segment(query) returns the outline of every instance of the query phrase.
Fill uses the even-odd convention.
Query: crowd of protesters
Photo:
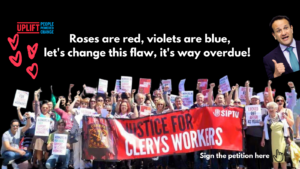
[[[52,92],[51,101],[40,101],[40,89],[34,92],[34,100],[32,104],[33,111],[22,114],[19,106],[17,112],[19,120],[15,119],[11,121],[11,128],[2,135],[2,143],[1,154],[4,159],[2,165],[2,169],[7,169],[7,165],[12,161],[13,168],[17,169],[19,164],[28,160],[28,168],[50,169],[55,168],[71,168],[78,169],[91,168],[95,169],[102,168],[134,168],[138,169],[143,168],[170,168],[170,166],[175,168],[216,169],[220,168],[225,169],[229,167],[243,169],[246,165],[248,169],[277,169],[280,165],[282,169],[287,169],[288,163],[290,163],[290,168],[297,168],[296,163],[298,164],[300,152],[293,152],[294,161],[290,157],[284,155],[281,161],[273,157],[279,154],[276,150],[285,151],[286,145],[290,145],[295,138],[300,138],[299,132],[300,126],[300,117],[294,118],[293,108],[296,104],[297,95],[293,82],[288,83],[292,96],[287,104],[283,96],[279,96],[273,97],[272,92],[271,81],[268,81],[268,92],[264,92],[264,98],[261,98],[257,95],[250,96],[249,92],[250,82],[246,81],[245,85],[246,89],[246,103],[244,106],[238,96],[239,85],[233,86],[231,92],[223,94],[219,89],[217,94],[213,100],[214,83],[209,84],[209,90],[207,100],[199,87],[194,105],[190,107],[184,107],[180,92],[173,104],[168,94],[169,86],[165,86],[161,89],[155,90],[152,95],[148,94],[136,93],[134,89],[129,93],[118,93],[112,90],[110,94],[98,95],[96,94],[90,97],[85,97],[79,92],[72,102],[70,92],[68,97],[60,96],[57,99]],[[138,118],[146,115],[140,113],[140,106],[148,106],[152,108],[151,114],[160,114],[193,108],[209,106],[237,106],[244,107],[247,105],[261,105],[262,109],[262,121],[259,126],[247,126],[244,115],[242,132],[243,138],[243,152],[220,150],[207,150],[184,154],[178,154],[147,159],[125,160],[120,162],[88,161],[82,159],[82,140],[80,124],[75,119],[80,113],[81,108],[94,109],[94,116],[100,116],[103,109],[107,111],[107,118]],[[240,153],[253,154],[269,154],[271,158],[259,159],[245,159],[241,158],[231,159],[225,158],[220,161],[216,158],[208,159],[199,157],[201,153],[210,154],[235,154]],[[67,151],[65,155],[55,155],[51,154],[54,134],[64,134],[68,135]],[[37,117],[45,117],[50,118],[50,136],[35,136],[35,124]],[[79,133],[76,143],[70,143],[71,135],[76,132]],[[21,128],[20,123],[25,126]],[[298,154],[297,158],[294,156]]]

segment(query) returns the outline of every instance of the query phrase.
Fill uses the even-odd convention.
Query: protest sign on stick
[[[229,80],[227,75],[223,77],[219,80],[219,86],[222,91],[222,94],[227,93],[225,92],[231,91]]]
[[[28,99],[29,95],[29,92],[20,90],[16,90],[16,92],[15,97],[13,102],[13,106],[17,107],[26,108],[27,106]]]
[[[260,122],[262,121],[262,117],[261,106],[259,105],[249,105],[245,107],[246,118],[246,122],[247,126],[260,126]]]

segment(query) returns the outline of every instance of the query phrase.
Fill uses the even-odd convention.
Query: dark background
[[[76,94],[77,89],[82,91],[82,84],[97,88],[99,78],[109,80],[108,87],[109,94],[114,88],[116,79],[120,79],[121,76],[133,76],[133,89],[138,89],[139,78],[152,78],[151,92],[158,87],[160,79],[172,79],[172,94],[178,94],[178,84],[181,79],[186,79],[185,90],[194,90],[194,95],[198,78],[208,78],[210,83],[214,82],[217,86],[223,76],[228,75],[231,86],[238,84],[243,87],[246,80],[250,80],[250,85],[256,93],[263,91],[267,84],[268,79],[263,62],[263,57],[280,44],[272,37],[268,24],[275,15],[287,15],[291,20],[294,30],[294,39],[300,40],[300,31],[299,14],[288,12],[278,12],[266,13],[265,11],[259,12],[254,9],[248,10],[241,9],[230,14],[225,10],[200,11],[201,9],[191,9],[186,12],[179,10],[171,13],[167,12],[159,13],[154,8],[150,11],[141,11],[121,12],[116,15],[108,13],[91,14],[77,11],[62,15],[55,15],[51,18],[36,19],[29,16],[16,18],[5,22],[4,30],[1,36],[1,43],[5,54],[1,56],[2,69],[2,107],[1,134],[9,129],[11,120],[18,117],[16,108],[12,106],[16,90],[17,89],[31,92],[26,109],[21,109],[21,112],[32,111],[31,103],[33,99],[33,94],[38,88],[42,88],[41,100],[50,100],[50,85],[52,85],[54,93],[57,97],[61,95],[67,96],[70,82],[75,85],[72,91],[72,100]],[[46,46],[48,50],[59,48],[66,51],[71,50],[74,46],[78,50],[105,50],[114,47],[128,50],[132,47],[148,50],[154,49],[158,55],[159,47],[170,48],[174,50],[229,50],[233,47],[237,50],[246,50],[249,46],[251,57],[205,57],[201,55],[197,60],[193,58],[181,58],[177,55],[173,58],[132,58],[128,56],[124,58],[112,58],[108,56],[95,60],[91,57],[87,58],[53,57],[44,57],[44,50]],[[54,22],[54,34],[45,35],[41,34],[20,34],[19,43],[16,52],[12,50],[7,40],[8,37],[13,37],[17,31],[17,22]],[[137,44],[121,44],[83,43],[77,44],[68,42],[70,34],[74,34],[78,37],[94,37],[113,36],[136,36],[140,33],[145,43],[143,45]],[[183,44],[147,44],[146,37],[154,34],[162,36],[163,32],[168,36],[176,35],[181,37],[190,36],[202,36],[203,43]],[[290,92],[287,81],[293,81],[299,93],[299,72],[291,74],[273,79],[272,87],[276,89],[276,95],[284,95],[284,92]],[[228,44],[204,44],[204,33],[214,35],[218,37],[226,37],[232,42]],[[21,51],[23,60],[20,67],[13,66],[8,59],[10,55],[15,55],[17,50]],[[26,68],[33,63],[37,63],[39,68],[37,77],[34,81],[26,72]],[[27,45],[39,44],[35,58],[30,60],[27,53]],[[218,93],[216,87],[214,93]]]

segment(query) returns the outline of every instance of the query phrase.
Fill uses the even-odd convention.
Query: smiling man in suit
[[[290,23],[290,21],[288,17],[284,16],[275,16],[271,21],[269,25],[270,28],[272,32],[273,37],[279,42],[279,46],[266,55],[263,59],[267,74],[269,78],[270,79],[278,77],[282,75],[287,74],[298,71],[300,70],[300,57],[300,41],[296,41],[293,37],[293,27]]]

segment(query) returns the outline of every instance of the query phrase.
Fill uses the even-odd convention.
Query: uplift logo
[[[20,34],[54,34],[54,22],[17,22],[17,33]]]

